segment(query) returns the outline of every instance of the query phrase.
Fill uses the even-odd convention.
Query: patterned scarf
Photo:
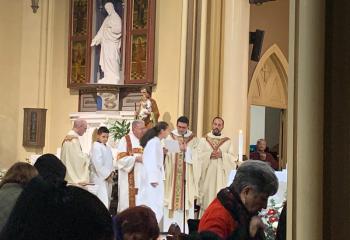
[[[226,238],[229,240],[265,240],[265,236],[263,231],[258,231],[255,237],[253,238],[249,236],[249,226],[251,218],[253,217],[248,211],[243,204],[238,194],[232,191],[228,188],[224,188],[217,194],[217,198],[224,207],[230,213],[234,220],[238,222],[238,227],[232,232],[230,237]]]

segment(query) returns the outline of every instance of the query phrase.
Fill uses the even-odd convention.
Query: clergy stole
[[[213,150],[214,151],[218,151],[221,145],[225,143],[225,142],[230,139],[228,137],[220,138],[211,138],[208,136],[206,136],[206,140]]]
[[[184,183],[186,170],[185,155],[185,153],[181,151],[180,153],[176,153],[175,156],[175,165],[173,189],[172,204],[172,208],[169,212],[169,218],[173,218],[174,211],[181,210],[183,210],[184,202],[184,197],[185,187]],[[172,138],[180,142],[185,142],[186,144],[191,141],[194,137],[194,135],[193,134],[187,138],[185,138],[181,136],[177,136],[172,133],[171,134]]]
[[[136,197],[138,190],[139,189],[135,188],[135,183],[134,168],[128,173],[128,177],[129,201],[129,207],[135,207],[136,205]],[[136,153],[138,153],[142,154],[142,149],[138,148],[132,148],[132,143],[129,135],[127,135],[125,136],[127,147],[127,152],[125,153],[121,153],[118,155],[118,159],[120,159],[126,156],[132,156]]]
[[[62,142],[61,147],[62,147],[64,143],[68,141],[69,142],[73,140],[74,139],[80,140],[78,138],[78,137],[71,135],[66,135],[63,141]],[[81,145],[79,144],[80,145],[80,149],[81,149]]]

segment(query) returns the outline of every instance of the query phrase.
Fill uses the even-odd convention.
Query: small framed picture
[[[45,146],[45,140],[46,118],[46,113],[47,109],[35,108],[24,108],[24,115],[23,136],[23,140],[22,145],[25,147],[37,147],[41,148]]]

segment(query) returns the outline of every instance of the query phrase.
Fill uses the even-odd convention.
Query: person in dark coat
[[[15,206],[3,230],[0,234],[0,240],[87,240],[113,240],[114,237],[112,225],[112,218],[102,202],[93,194],[79,187],[62,185],[63,184],[55,185],[43,180],[40,176],[32,179],[27,185],[19,197]]]
[[[28,163],[21,162],[17,162],[9,168],[5,175],[0,184],[0,232],[5,224],[17,200],[23,189],[30,180],[34,177],[38,175],[37,171],[33,166]]]
[[[62,161],[54,155],[49,153],[41,156],[37,159],[34,165],[34,167],[38,170],[39,174],[43,179],[44,180],[55,185],[66,184],[65,179],[64,181],[66,174],[66,168]]]
[[[287,202],[285,202],[281,213],[279,217],[278,225],[276,233],[276,240],[286,240],[286,225],[287,221],[286,217],[287,206]]]

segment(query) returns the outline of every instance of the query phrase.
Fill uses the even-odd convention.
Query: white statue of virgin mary
[[[98,80],[98,83],[103,84],[122,84],[120,80],[120,53],[122,30],[122,21],[118,14],[115,10],[113,4],[108,1],[104,6],[108,14],[108,15],[104,20],[98,32],[92,41],[91,46],[101,45],[101,51],[100,56],[99,63],[104,74],[103,78]]]

